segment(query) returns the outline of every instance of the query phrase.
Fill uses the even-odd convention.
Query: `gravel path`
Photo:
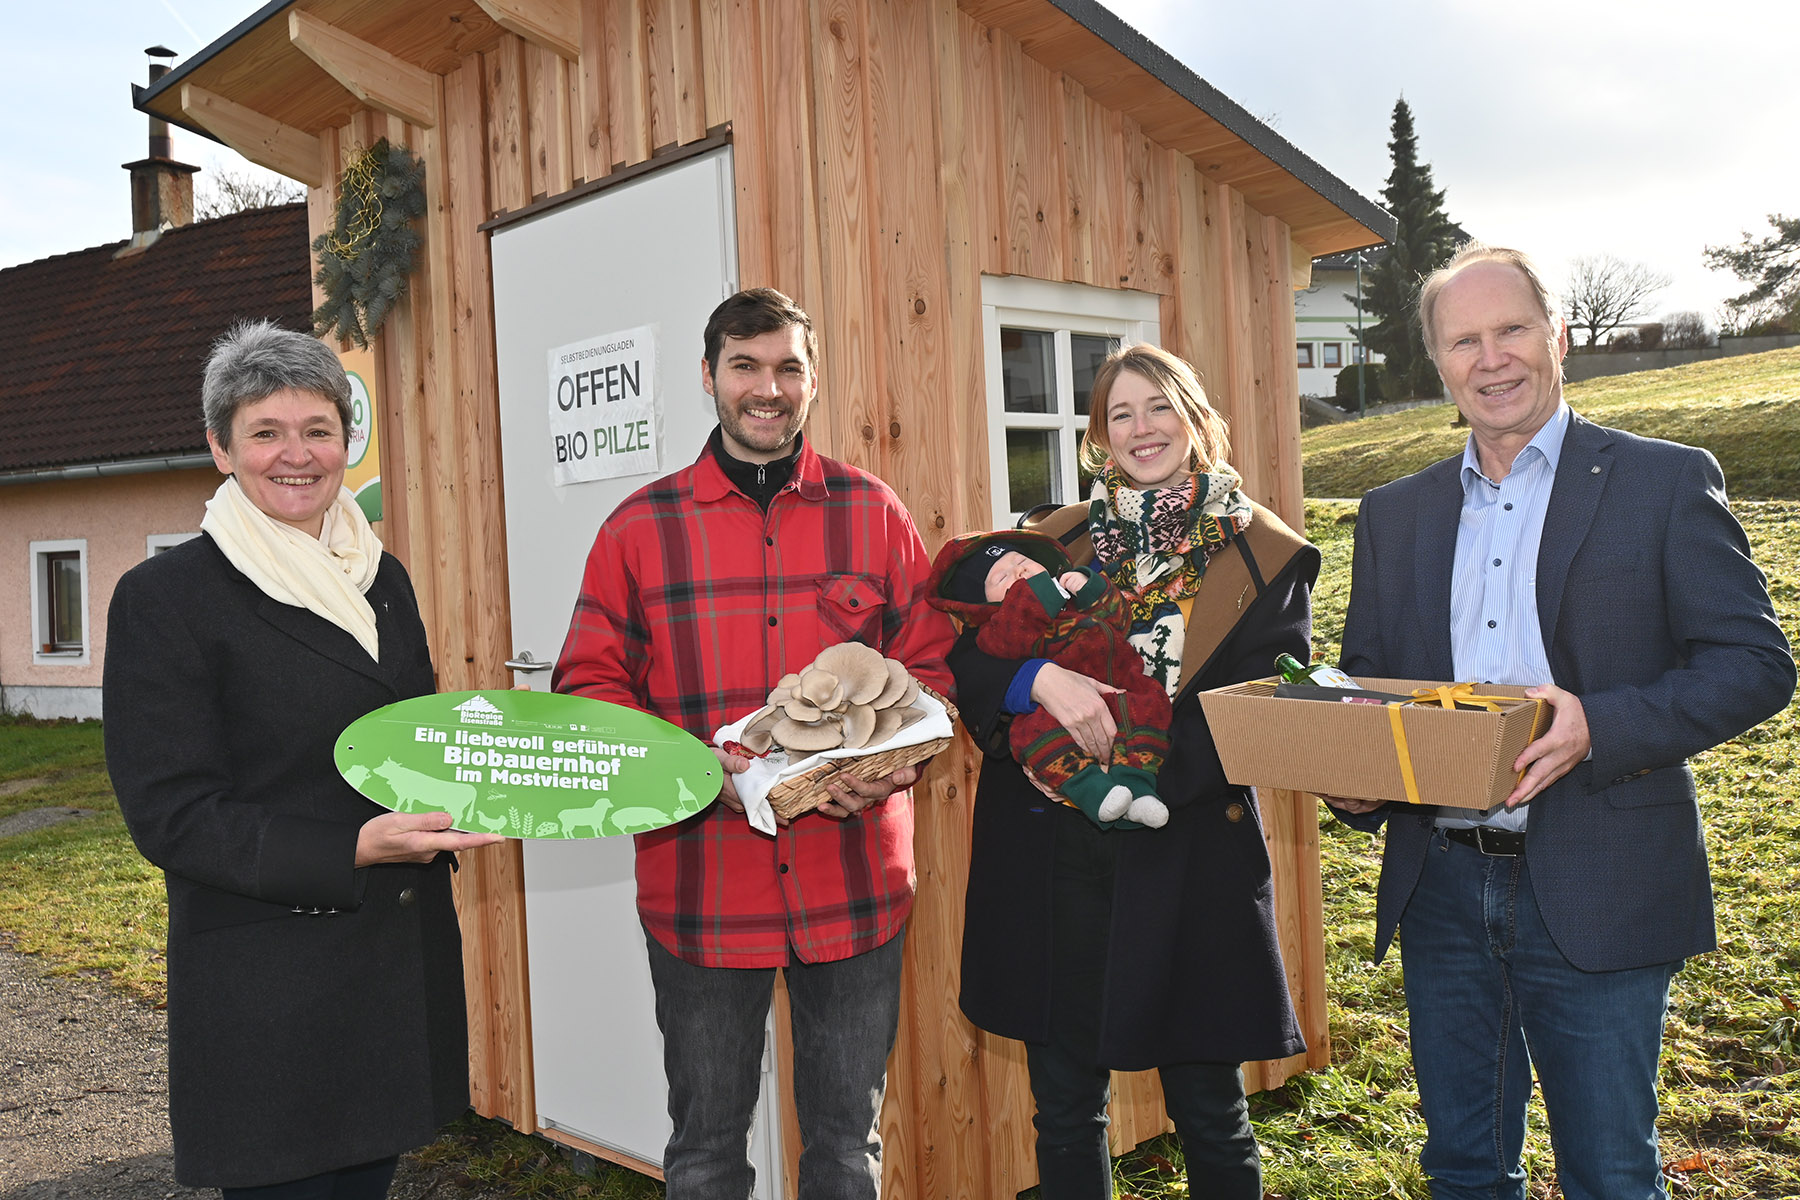
[[[217,1191],[188,1189],[174,1183],[166,1097],[167,1039],[165,1014],[116,994],[102,978],[45,976],[39,961],[0,946],[0,1200],[184,1200],[191,1197],[217,1198]],[[404,1159],[389,1200],[498,1200],[500,1193],[475,1192]]]
[[[176,1186],[173,1182],[166,1100],[167,1025],[163,1014],[116,995],[103,980],[92,978],[46,978],[35,960],[0,948],[0,1134],[0,1196],[7,1200],[117,1199],[216,1196]]]

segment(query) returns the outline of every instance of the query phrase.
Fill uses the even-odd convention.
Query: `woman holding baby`
[[[1095,375],[1082,458],[1097,473],[1089,503],[1060,509],[1031,526],[1060,540],[1075,564],[1097,568],[1131,602],[1130,642],[1172,702],[1168,752],[1155,789],[1170,811],[1163,827],[1105,821],[1037,788],[1008,749],[1011,718],[1041,708],[1089,754],[1105,763],[1118,730],[1113,686],[1048,661],[994,658],[977,647],[971,626],[951,656],[963,718],[986,754],[974,810],[960,1002],[967,1017],[982,1029],[1026,1043],[1043,1200],[1101,1200],[1112,1195],[1107,1136],[1108,1070],[1159,1069],[1168,1111],[1183,1142],[1192,1196],[1261,1200],[1260,1158],[1248,1119],[1240,1062],[1287,1057],[1304,1049],[1278,948],[1269,863],[1253,795],[1224,778],[1196,693],[1269,674],[1278,653],[1309,658],[1310,592],[1319,568],[1319,552],[1244,494],[1229,461],[1226,428],[1187,362],[1142,344],[1114,353]]]

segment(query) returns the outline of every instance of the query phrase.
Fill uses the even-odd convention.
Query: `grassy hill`
[[[1800,1093],[1800,956],[1792,931],[1800,924],[1800,803],[1793,767],[1800,756],[1800,700],[1767,723],[1694,760],[1711,855],[1721,951],[1694,959],[1674,981],[1663,1064],[1661,1138],[1672,1194],[1713,1200],[1800,1195],[1800,1145],[1792,1120]],[[1424,1131],[1415,1108],[1397,961],[1369,965],[1379,843],[1321,818],[1333,1066],[1253,1099],[1253,1112],[1278,1193],[1295,1197],[1426,1196],[1414,1158]],[[1800,350],[1793,349],[1572,384],[1566,391],[1572,408],[1598,423],[1705,447],[1719,457],[1738,518],[1769,581],[1778,619],[1790,639],[1800,645],[1800,402]],[[1307,495],[1350,500],[1308,500],[1305,532],[1325,555],[1314,598],[1314,645],[1327,661],[1337,661],[1349,588],[1355,501],[1364,491],[1459,451],[1468,436],[1447,404],[1312,430],[1303,435]],[[1536,1102],[1527,1153],[1531,1200],[1555,1198],[1542,1107]]]
[[[1573,410],[1598,423],[1707,448],[1720,460],[1732,499],[1800,499],[1800,347],[1568,384],[1564,394]],[[1357,498],[1370,489],[1462,450],[1468,428],[1453,426],[1456,410],[1447,404],[1307,430],[1302,436],[1305,495],[1320,498]]]
[[[1674,982],[1664,1057],[1661,1138],[1673,1195],[1693,1200],[1763,1200],[1800,1195],[1800,944],[1800,708],[1799,701],[1776,718],[1695,760],[1718,909],[1720,950],[1693,960]],[[1251,1099],[1271,1195],[1299,1200],[1426,1199],[1416,1159],[1424,1133],[1411,1074],[1398,956],[1371,964],[1379,841],[1347,829],[1321,812],[1319,830],[1324,890],[1332,1064]],[[0,818],[38,807],[67,804],[99,815],[0,839],[0,941],[38,956],[52,972],[105,972],[121,987],[152,1002],[162,999],[166,921],[160,873],[139,858],[127,837],[105,776],[98,725],[0,719]],[[1572,407],[1601,423],[1708,447],[1717,455],[1788,637],[1800,641],[1800,403],[1800,349],[1588,382],[1568,389]],[[1450,427],[1452,409],[1436,406],[1308,432],[1304,440],[1309,495],[1351,497],[1459,450],[1467,431]],[[654,1200],[661,1186],[621,1170],[591,1181],[569,1173],[541,1142],[508,1133],[496,1123],[471,1119],[460,1123],[422,1155],[518,1197]],[[1314,599],[1314,644],[1328,662],[1337,660],[1349,587],[1355,501],[1309,501],[1305,531],[1325,555]],[[1174,1139],[1157,1139],[1118,1163],[1121,1198],[1184,1200]],[[1540,1105],[1529,1142],[1530,1200],[1554,1200],[1550,1149]]]

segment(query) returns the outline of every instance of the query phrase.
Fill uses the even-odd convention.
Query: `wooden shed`
[[[137,104],[307,184],[313,233],[330,227],[342,165],[383,136],[424,160],[428,208],[411,292],[376,339],[387,511],[378,531],[413,573],[444,690],[513,685],[522,609],[580,567],[521,531],[556,526],[582,550],[608,505],[579,490],[547,491],[513,456],[541,440],[543,349],[528,339],[576,310],[632,300],[688,272],[676,250],[712,253],[714,275],[684,302],[704,317],[722,287],[772,285],[796,297],[819,324],[821,388],[809,433],[823,451],[873,470],[895,487],[930,544],[1003,519],[1030,499],[1071,499],[1083,372],[1118,339],[1156,341],[1193,361],[1232,428],[1235,461],[1251,493],[1298,526],[1302,516],[1293,296],[1315,257],[1383,241],[1393,219],[1090,0],[274,0],[137,97]],[[957,964],[975,758],[966,743],[939,758],[917,792],[919,894],[908,943],[905,1004],[884,1119],[889,1197],[1009,1197],[1035,1181],[1022,1048],[971,1029],[957,1010]],[[533,879],[562,869],[513,842],[466,858],[458,883],[467,947],[475,1108],[519,1127],[654,1171],[655,1158],[545,1115],[539,1077],[581,1052],[541,1030],[558,960],[606,957],[582,930],[543,940],[557,897],[533,895]],[[1309,797],[1263,795],[1289,976],[1311,1050],[1294,1060],[1249,1065],[1251,1086],[1270,1086],[1328,1057],[1315,809]],[[664,390],[681,394],[663,432],[663,472],[692,458],[701,324],[683,309],[658,340]],[[1167,1129],[1153,1075],[1118,1080],[1114,1132],[1122,1148]],[[789,1114],[775,1125],[773,1195],[790,1194],[798,1149]],[[690,198],[710,212],[674,234],[663,225]],[[621,258],[648,250],[651,270],[593,257],[600,241]],[[529,490],[549,498],[528,524],[519,516]],[[650,183],[692,177],[661,200]],[[591,1090],[617,1086],[604,1072],[589,1073]],[[635,209],[593,205],[633,194]]]

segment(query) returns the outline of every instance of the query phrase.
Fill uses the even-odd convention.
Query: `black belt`
[[[1441,831],[1448,840],[1472,847],[1485,855],[1511,857],[1523,856],[1525,849],[1526,835],[1522,832],[1508,831],[1486,826],[1469,827],[1442,827]]]

